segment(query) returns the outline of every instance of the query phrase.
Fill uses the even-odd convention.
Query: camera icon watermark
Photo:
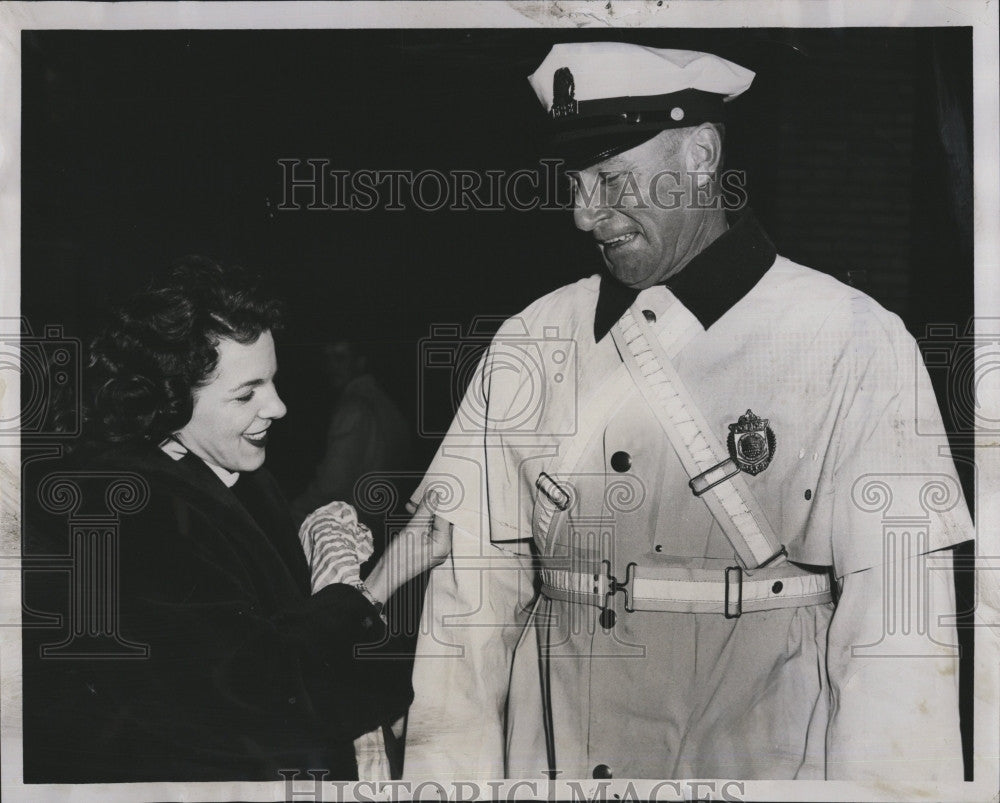
[[[998,394],[989,392],[988,388],[1000,388],[1000,318],[974,318],[963,330],[954,324],[932,324],[927,326],[924,336],[917,339],[919,350],[915,357],[918,363],[921,359],[943,396],[940,403],[945,425],[938,429],[937,401],[932,390],[925,383],[917,382],[916,405],[917,432],[921,435],[970,434],[975,432],[1000,433],[1000,404],[989,405],[989,400]]]
[[[419,340],[418,413],[419,435],[426,437],[441,437],[449,428],[433,416],[443,400],[448,398],[455,413],[453,426],[461,432],[474,434],[486,431],[509,435],[569,435],[575,433],[577,422],[577,348],[574,340],[560,336],[558,327],[544,327],[541,338],[531,336],[523,320],[514,317],[505,322],[501,333],[494,335],[503,319],[476,317],[465,334],[458,324],[432,325],[429,337]]]
[[[35,334],[26,318],[0,318],[0,389],[20,384],[21,396],[19,409],[13,410],[0,403],[0,437],[78,435],[81,427],[82,348],[79,339],[66,337],[61,326],[45,326],[40,336]]]

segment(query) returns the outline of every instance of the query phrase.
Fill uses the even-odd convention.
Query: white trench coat
[[[768,421],[777,441],[769,467],[746,481],[793,563],[835,576],[840,601],[725,616],[719,614],[624,610],[624,594],[613,595],[614,626],[602,626],[599,608],[539,595],[538,569],[560,558],[595,573],[604,559],[619,580],[630,563],[724,569],[735,564],[733,549],[703,501],[692,494],[679,459],[646,402],[634,386],[617,407],[583,434],[578,426],[621,360],[610,335],[596,342],[593,328],[600,278],[593,276],[547,295],[507,322],[495,337],[415,500],[430,486],[447,489],[443,515],[455,524],[454,555],[433,573],[425,605],[408,728],[404,778],[540,777],[551,767],[562,777],[916,780],[962,780],[955,632],[938,617],[954,609],[949,552],[928,554],[972,537],[972,526],[943,436],[938,408],[918,351],[899,319],[856,290],[779,256],[756,284],[707,329],[665,286],[644,290],[636,301],[658,336],[672,341],[671,361],[719,441],[747,410]],[[574,503],[549,534],[531,531],[541,471],[572,483]],[[573,437],[589,438],[571,478],[560,475],[560,457]]]

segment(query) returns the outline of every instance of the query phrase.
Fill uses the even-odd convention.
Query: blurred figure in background
[[[412,458],[410,428],[396,405],[380,386],[369,369],[368,360],[355,343],[342,339],[322,346],[322,367],[332,397],[337,399],[330,415],[323,455],[306,489],[291,503],[296,522],[300,524],[311,511],[334,500],[354,501],[354,487],[359,478],[371,472],[397,472],[409,468]],[[380,535],[384,532],[379,522],[366,521],[375,534],[377,556],[381,551]]]

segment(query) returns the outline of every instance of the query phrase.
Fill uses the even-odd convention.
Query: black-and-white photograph
[[[2,12],[2,330],[0,370],[3,556],[3,792],[13,800],[863,800],[988,800],[1000,791],[996,670],[995,507],[997,341],[997,6],[970,2],[948,10],[885,1],[849,11],[843,3],[611,2],[8,4]]]

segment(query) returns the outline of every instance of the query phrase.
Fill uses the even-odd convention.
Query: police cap
[[[550,142],[555,155],[563,158],[570,169],[582,169],[641,144],[663,130],[697,125],[706,122],[724,123],[724,103],[747,91],[755,75],[752,71],[710,53],[671,49],[660,49],[618,42],[556,44],[529,80],[540,102],[550,115]]]

